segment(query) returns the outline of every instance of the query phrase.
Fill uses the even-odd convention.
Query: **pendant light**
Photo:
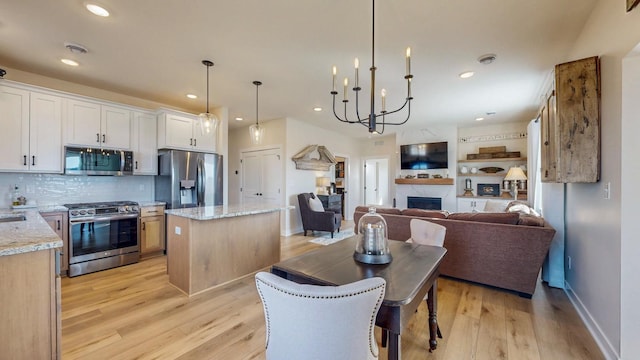
[[[264,135],[265,131],[264,126],[259,125],[258,110],[258,89],[262,82],[258,81],[253,81],[253,84],[256,85],[256,123],[249,128],[251,141],[255,145],[260,145],[264,139]]]
[[[202,64],[206,65],[207,71],[207,77],[206,75],[207,83],[207,99],[206,112],[202,113],[198,116],[200,123],[201,131],[202,135],[207,135],[211,133],[216,133],[219,122],[219,119],[213,114],[209,112],[209,68],[215,64],[209,60],[202,60]]]

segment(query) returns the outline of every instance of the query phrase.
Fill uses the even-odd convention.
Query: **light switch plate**
[[[177,235],[181,235],[181,227],[177,226],[175,228],[175,234]]]

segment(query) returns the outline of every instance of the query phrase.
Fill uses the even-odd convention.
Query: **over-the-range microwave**
[[[70,175],[109,175],[114,176],[129,175],[133,175],[133,152],[129,151],[92,148],[69,147],[65,147],[65,165],[64,173]]]

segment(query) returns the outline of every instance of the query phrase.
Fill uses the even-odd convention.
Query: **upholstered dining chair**
[[[443,246],[446,233],[446,227],[425,220],[415,219],[411,219],[410,226],[411,237],[405,242],[420,244],[420,245]],[[387,332],[383,329],[382,336],[382,344],[385,348],[387,340]],[[442,339],[442,335],[439,326],[437,328],[437,336]],[[426,302],[428,295],[424,297]]]
[[[255,277],[257,289],[262,301],[266,323],[266,360],[297,359],[342,359],[346,360],[357,359],[378,359],[378,347],[374,337],[375,320],[384,297],[386,283],[384,279],[379,277],[369,278],[341,286],[323,286],[299,284],[266,272],[258,272]]]

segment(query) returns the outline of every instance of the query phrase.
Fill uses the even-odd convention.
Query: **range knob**
[[[70,210],[70,215],[73,216],[78,216],[78,211],[76,210],[72,210],[71,212]]]
[[[87,214],[87,210],[83,210],[85,209],[79,211],[79,215],[85,215]]]

